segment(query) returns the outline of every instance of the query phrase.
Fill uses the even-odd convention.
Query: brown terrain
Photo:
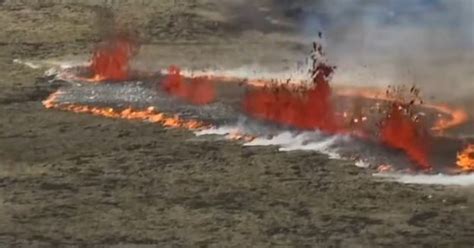
[[[115,26],[134,30],[143,44],[137,63],[150,69],[176,64],[188,68],[218,65],[231,67],[257,63],[273,67],[300,57],[305,48],[292,31],[291,13],[287,13],[266,1],[254,1],[266,8],[244,5],[242,1],[195,0],[123,1],[6,1],[0,3],[0,247],[404,247],[474,247],[474,192],[472,187],[400,184],[381,180],[372,176],[373,171],[356,167],[350,162],[333,160],[314,152],[278,152],[276,147],[244,147],[236,142],[196,140],[191,132],[179,129],[166,129],[155,124],[111,119],[46,109],[40,104],[57,86],[49,84],[42,78],[47,67],[34,69],[12,61],[16,59],[41,61],[74,58],[87,59],[93,46]],[[265,22],[264,15],[272,15],[278,22]]]

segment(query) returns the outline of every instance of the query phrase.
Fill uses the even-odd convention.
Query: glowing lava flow
[[[470,144],[462,151],[457,155],[457,166],[461,169],[465,171],[474,171],[474,144]]]
[[[329,83],[329,77],[334,73],[334,68],[321,61],[324,59],[321,45],[315,42],[313,45],[313,51],[312,55],[313,63],[313,67],[311,72],[313,87],[297,89],[284,85],[279,85],[255,89],[249,92],[244,96],[243,105],[244,111],[251,116],[281,124],[293,126],[302,129],[320,129],[327,132],[333,133],[342,131],[341,124],[337,121],[331,101],[331,89]]]
[[[324,62],[324,55],[320,44],[314,42],[312,54],[313,66],[311,72],[313,87],[308,89],[306,88],[299,89],[284,85],[279,85],[272,87],[265,87],[252,91],[245,96],[243,101],[244,111],[251,116],[281,124],[292,126],[301,129],[318,129],[330,133],[348,133],[342,121],[336,117],[336,113],[331,103],[332,91],[328,81],[334,71],[334,67],[328,65]],[[430,144],[426,140],[427,135],[423,136],[424,130],[418,126],[418,123],[408,115],[409,105],[405,105],[398,101],[401,99],[395,99],[388,114],[387,114],[380,127],[380,140],[390,147],[403,150],[421,169],[427,169],[431,168],[428,157],[428,148]]]
[[[124,35],[118,35],[106,41],[94,51],[89,68],[93,75],[92,78],[71,77],[90,82],[99,82],[109,80],[117,81],[129,79],[129,63],[137,48],[136,43]],[[191,82],[187,83],[181,75],[180,70],[177,66],[169,66],[168,75],[160,87],[169,94],[182,99],[196,105],[202,105],[207,104],[213,101],[215,97],[215,90],[213,84],[209,81],[207,77],[200,77],[192,78]]]
[[[94,51],[91,61],[90,69],[93,75],[91,81],[118,80],[126,80],[129,76],[129,62],[136,48],[136,44],[127,37],[122,35],[123,36],[118,36],[105,42]]]
[[[192,78],[191,82],[189,83],[184,82],[184,78],[181,76],[179,67],[174,66],[170,66],[167,77],[161,85],[162,89],[169,94],[177,97],[194,104],[198,105],[202,105],[207,104],[211,102],[215,99],[215,88],[209,81],[206,77],[200,77]]]
[[[438,118],[431,128],[431,130],[436,132],[440,134],[446,130],[459,126],[468,121],[468,114],[462,109],[449,106],[441,104],[425,103],[423,104],[423,108],[435,110],[441,113],[449,116],[449,118]],[[358,88],[340,87],[335,90],[337,95],[342,96],[360,97],[362,98],[379,100],[390,101],[396,101],[397,99],[388,95],[383,91],[379,89],[373,88]]]
[[[170,117],[158,112],[152,107],[150,107],[145,110],[135,110],[130,107],[122,110],[118,110],[110,107],[101,107],[72,104],[61,104],[57,103],[57,97],[62,93],[58,91],[49,96],[46,100],[42,102],[45,107],[49,109],[51,108],[74,112],[77,113],[84,113],[111,118],[118,119],[137,120],[150,122],[160,124],[166,127],[179,128],[184,128],[192,130],[210,127],[208,125],[196,120],[184,120],[179,118],[178,116]]]
[[[43,103],[46,108],[53,108],[80,113],[85,113],[112,118],[116,118],[146,121],[160,124],[167,127],[179,127],[191,129],[207,128],[211,126],[196,120],[185,121],[175,116],[173,117],[166,116],[162,113],[157,112],[152,107],[145,110],[134,110],[130,108],[120,110],[111,108],[90,106],[73,104],[66,104],[58,103],[57,99],[62,93],[59,91],[54,93],[47,99]],[[425,158],[421,155],[423,150],[413,152],[407,151],[407,147],[396,143],[391,146],[405,150],[409,156],[413,158],[421,167],[423,169],[429,168]],[[459,154],[458,155],[458,166],[462,169],[468,171],[472,171],[474,166],[472,164],[472,158],[467,149]],[[238,133],[233,133],[228,135],[228,139],[247,141],[251,141],[254,137]],[[395,135],[399,135],[398,131],[404,125],[396,124],[393,132]],[[372,94],[374,95],[363,95],[369,98],[373,98],[382,99],[382,94],[378,95]],[[363,91],[352,91],[350,95],[355,96],[354,92],[360,95],[367,94]],[[415,130],[410,127],[407,128],[415,133]],[[404,123],[403,118],[402,119],[402,124]],[[344,91],[341,95],[344,95]],[[393,112],[391,115],[394,116]]]
[[[439,117],[431,128],[432,131],[441,136],[445,131],[459,126],[465,123],[469,120],[469,116],[464,109],[446,105],[447,104],[425,102],[422,106],[426,109],[434,110],[442,114],[447,115],[447,117]],[[397,99],[385,94],[385,90],[374,88],[353,87],[347,86],[340,86],[340,85],[332,89],[333,94],[337,96],[359,97],[369,99],[388,101],[396,101]],[[269,79],[245,79],[237,76],[227,75],[220,75],[215,72],[209,72],[208,78],[213,81],[230,82],[241,81],[245,81],[245,84],[257,88],[269,88],[276,84]],[[302,88],[301,82],[285,81],[284,90],[288,90],[296,92]],[[206,73],[204,72],[198,75],[206,75]]]
[[[392,147],[404,150],[410,158],[414,160],[422,169],[429,169],[431,166],[428,160],[428,153],[429,141],[428,135],[424,133],[424,129],[419,127],[418,123],[405,113],[405,108],[401,105],[397,103],[393,103],[392,107],[389,113],[382,122],[380,136],[383,142]]]
[[[333,68],[322,62],[324,55],[320,44],[314,41],[312,54],[313,64],[312,72],[313,82],[313,88],[301,91],[293,83],[283,87],[269,87],[269,80],[248,80],[247,84],[259,88],[247,94],[243,102],[245,111],[253,116],[272,121],[301,128],[318,128],[330,132],[340,131],[341,125],[335,117],[330,101],[332,91],[328,83],[328,78],[333,72]],[[92,56],[90,67],[93,77],[85,80],[95,82],[107,80],[125,80],[129,78],[129,62],[138,49],[137,44],[127,34],[117,34],[97,47]],[[169,94],[194,104],[201,105],[211,103],[215,98],[215,90],[208,78],[224,80],[233,78],[228,76],[215,75],[192,78],[190,83],[185,82],[178,67],[172,66],[168,69],[168,74],[162,85],[162,89]],[[444,105],[424,104],[425,108],[433,109],[439,112],[450,116],[449,119],[439,117],[431,130],[440,134],[445,130],[459,125],[467,121],[468,117],[465,111]],[[377,89],[365,89],[344,88],[335,90],[335,94],[341,96],[358,96],[370,99],[393,101],[398,100],[389,96]]]
[[[319,129],[328,133],[349,133],[355,136],[365,137],[365,130],[354,130],[358,128],[347,127],[333,107],[333,91],[328,82],[335,68],[326,64],[321,45],[314,42],[312,55],[313,65],[311,72],[311,87],[303,87],[293,84],[279,85],[270,84],[269,80],[249,80],[246,84],[253,87],[245,95],[242,102],[244,112],[250,116],[301,129]],[[392,103],[392,107],[380,124],[380,141],[391,147],[403,150],[422,170],[431,168],[428,157],[428,152],[430,144],[428,132],[421,127],[414,118],[405,112],[405,105],[397,99],[378,90],[362,89],[336,89],[335,95],[343,96],[362,97],[368,99],[384,100]],[[95,82],[110,80],[117,81],[129,79],[129,62],[137,50],[136,44],[125,36],[117,36],[103,43],[93,54],[89,68],[93,77],[84,80]],[[119,110],[111,108],[71,104],[59,104],[56,100],[60,93],[59,90],[42,103],[47,108],[55,108],[80,113],[87,113],[112,118],[147,121],[161,124],[167,127],[182,127],[190,129],[202,128],[207,125],[195,120],[183,120],[177,117],[168,117],[151,107],[145,110],[134,110],[130,108]],[[161,89],[168,94],[197,105],[203,105],[214,101],[216,95],[214,86],[209,79],[224,79],[228,78],[217,75],[202,77],[191,77],[190,82],[186,82],[179,68],[171,65],[165,78],[160,85]],[[467,121],[468,117],[464,111],[448,107],[444,105],[424,104],[425,108],[433,109],[439,112],[450,116],[449,120],[439,116],[431,130],[440,133],[445,130],[459,125]],[[458,166],[464,170],[473,170],[471,145],[466,150],[458,154]],[[228,135],[232,139],[249,140],[253,138],[238,133]],[[361,120],[368,117],[362,115]]]

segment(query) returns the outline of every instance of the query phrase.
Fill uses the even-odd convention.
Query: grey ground
[[[254,62],[250,57],[262,62],[292,60],[289,54],[298,54],[302,50],[284,25],[277,27],[247,23],[251,31],[240,26],[241,18],[228,14],[230,1],[181,1],[161,0],[154,3],[129,4],[125,1],[103,1],[94,6],[92,0],[81,3],[43,4],[33,1],[26,5],[19,1],[0,1],[0,247],[402,247],[472,247],[474,243],[474,190],[468,187],[407,185],[380,181],[371,176],[371,171],[358,168],[349,162],[330,160],[325,156],[310,152],[279,153],[274,147],[244,147],[235,142],[195,140],[190,132],[176,129],[168,130],[153,124],[110,119],[44,109],[40,103],[55,87],[40,81],[44,69],[37,70],[13,63],[13,59],[44,59],[74,56],[87,56],[92,46],[109,27],[105,22],[112,16],[124,26],[135,28],[149,52],[142,61],[155,61],[157,67],[174,63],[186,66],[221,64],[232,66]]]

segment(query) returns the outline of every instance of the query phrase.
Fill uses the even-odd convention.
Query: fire
[[[181,75],[179,68],[175,66],[171,66],[168,70],[168,74],[166,78],[162,84],[162,89],[169,94],[177,97],[194,104],[201,105],[207,104],[213,101],[215,97],[215,90],[212,84],[206,77],[197,77],[192,79],[190,83],[186,83]]]
[[[457,166],[461,169],[465,171],[474,171],[474,144],[469,144],[464,150],[457,154]]]
[[[91,61],[90,68],[93,75],[92,77],[92,81],[118,80],[126,80],[129,76],[129,62],[133,55],[136,49],[136,43],[135,43],[125,35],[120,35],[106,41],[94,51]]]
[[[154,107],[149,107],[145,110],[135,110],[130,107],[120,110],[108,107],[100,107],[83,105],[73,104],[58,104],[56,99],[62,93],[58,91],[50,95],[50,97],[42,102],[44,106],[49,109],[53,108],[78,113],[85,113],[110,118],[145,121],[160,124],[166,127],[178,128],[179,127],[193,130],[208,127],[208,125],[196,120],[184,120],[176,116],[171,117],[156,111]]]

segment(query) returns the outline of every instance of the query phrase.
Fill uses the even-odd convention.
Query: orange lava
[[[250,135],[242,134],[237,132],[234,132],[230,133],[226,136],[228,139],[241,141],[248,142],[249,142],[255,139],[256,137]]]
[[[465,110],[454,106],[449,106],[445,104],[428,103],[427,102],[423,103],[423,108],[434,110],[447,116],[440,116],[435,122],[431,129],[434,133],[441,135],[446,130],[457,127],[467,122],[469,117]],[[334,95],[341,96],[348,96],[387,101],[396,101],[397,99],[386,94],[384,90],[377,88],[341,86],[332,89]],[[250,79],[245,80],[245,84],[256,88],[266,88],[271,87],[272,83],[271,80],[265,79]],[[230,76],[223,76],[211,73],[209,77],[214,81],[231,82],[242,80],[242,78]],[[288,82],[288,84],[283,86],[284,88],[297,91],[301,86],[300,82]]]
[[[131,40],[125,36],[118,36],[105,42],[94,51],[91,61],[90,69],[93,74],[92,81],[118,80],[126,80],[129,76],[129,62],[136,48],[136,44]]]
[[[211,102],[215,99],[215,89],[212,83],[205,77],[200,77],[192,78],[191,83],[186,83],[181,75],[179,68],[175,66],[171,66],[168,70],[168,74],[166,78],[163,82],[161,86],[163,90],[169,94],[177,97],[194,104],[198,105],[202,105],[207,104]]]
[[[380,137],[383,142],[392,147],[405,151],[409,157],[413,160],[423,169],[427,169],[431,168],[428,158],[428,150],[429,144],[428,135],[424,132],[424,128],[419,126],[419,123],[412,119],[411,116],[404,112],[407,110],[400,104],[394,102],[389,113],[382,122],[380,133]]]
[[[243,109],[249,115],[258,118],[303,129],[320,129],[324,131],[334,133],[342,130],[340,123],[336,119],[334,110],[331,101],[331,89],[329,85],[328,79],[333,72],[334,68],[323,63],[317,63],[315,59],[313,71],[313,87],[308,89],[304,88],[297,88],[285,85],[281,85],[259,88],[251,90],[244,96],[243,103]]]
[[[449,106],[442,104],[424,103],[423,107],[427,109],[432,109],[437,111],[448,116],[449,117],[439,117],[431,128],[431,130],[440,134],[444,131],[458,126],[468,121],[468,114],[462,109]],[[342,96],[347,96],[360,97],[368,99],[373,99],[389,101],[396,101],[397,99],[388,95],[383,91],[379,89],[373,88],[356,88],[342,87],[335,90],[337,95]]]
[[[465,149],[457,154],[457,166],[461,169],[465,171],[474,171],[474,144],[469,144]]]
[[[83,105],[73,104],[58,104],[55,99],[61,94],[59,91],[49,95],[51,96],[42,103],[47,108],[52,108],[79,113],[85,113],[105,117],[118,119],[137,120],[150,122],[160,124],[166,127],[179,128],[184,128],[193,130],[208,127],[208,125],[196,120],[185,120],[181,119],[177,116],[170,117],[158,112],[152,107],[150,107],[145,110],[135,110],[130,107],[122,110],[106,107],[100,107]]]
[[[269,85],[269,80],[250,80],[245,83],[253,87],[244,96],[242,101],[243,111],[253,117],[302,129],[318,129],[330,133],[346,133],[350,131],[352,135],[365,138],[373,131],[364,129],[363,125],[368,117],[360,113],[352,113],[350,126],[336,113],[332,103],[333,91],[329,84],[329,79],[335,68],[319,61],[325,57],[321,46],[313,42],[313,67],[311,72],[312,82],[311,87],[301,87],[295,84],[277,85]],[[403,150],[421,169],[431,169],[428,157],[430,142],[430,137],[426,129],[409,114],[407,107],[396,98],[378,89],[369,89],[341,88],[335,90],[334,95],[360,97],[371,99],[385,100],[392,103],[390,110],[381,123],[379,137],[381,141],[391,147]],[[94,51],[90,66],[92,77],[84,80],[95,82],[128,80],[130,71],[130,61],[137,51],[137,44],[130,38],[124,35],[117,35],[106,41]],[[171,117],[157,111],[152,107],[142,110],[135,110],[131,108],[121,109],[73,104],[59,104],[56,100],[60,93],[59,90],[43,102],[45,107],[70,111],[78,113],[85,113],[112,118],[147,121],[160,124],[167,127],[181,127],[189,129],[196,129],[209,126],[197,120],[183,120],[176,116]],[[160,85],[162,90],[171,95],[193,104],[200,105],[208,104],[216,99],[216,91],[208,76],[191,78],[188,83],[177,66],[170,66],[166,77]],[[431,130],[440,134],[445,130],[459,125],[466,122],[468,118],[467,113],[461,109],[456,109],[445,105],[423,104],[424,108],[432,109],[450,117],[440,115]],[[462,169],[468,171],[474,171],[474,145],[470,145],[457,155],[457,165]],[[230,133],[227,138],[236,140],[251,141],[254,137],[244,135],[237,133]],[[212,79],[228,80],[232,78],[226,76],[212,75]],[[349,117],[345,111],[343,117]],[[382,165],[381,169],[388,169]]]

